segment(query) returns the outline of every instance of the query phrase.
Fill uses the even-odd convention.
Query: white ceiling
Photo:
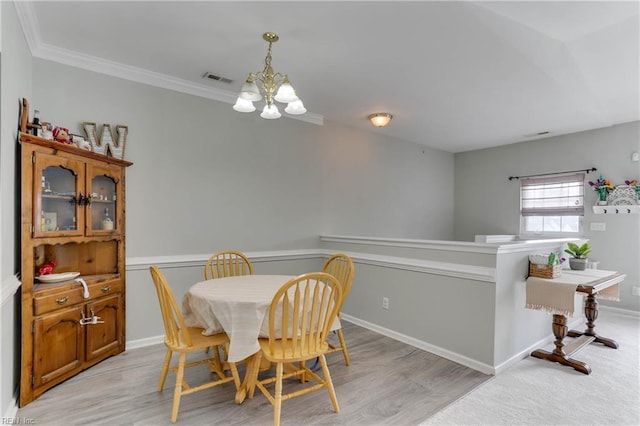
[[[313,122],[333,121],[455,153],[470,150],[609,126],[640,119],[640,31],[638,2],[592,1],[471,2],[391,1],[205,2],[19,1],[15,4],[28,42],[34,56],[230,103],[229,108],[248,73],[262,70],[267,47],[261,36],[266,31],[276,32],[281,40],[273,45],[273,65],[276,72],[287,73],[309,112],[302,119]],[[376,129],[365,118],[372,112],[390,112],[395,116],[388,128]],[[201,78],[206,71],[234,80],[231,85]]]

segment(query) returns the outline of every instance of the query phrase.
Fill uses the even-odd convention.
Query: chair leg
[[[346,365],[349,366],[350,364],[350,359],[348,353],[347,348],[342,330],[341,328],[337,330],[337,334],[340,342],[341,347],[344,357]]]
[[[276,368],[276,379],[274,401],[274,426],[280,426],[281,407],[282,401],[283,371],[284,367],[282,362],[278,362]]]
[[[176,381],[174,391],[174,395],[171,420],[174,424],[176,422],[182,391],[182,385],[184,377],[184,370],[185,366],[186,354],[184,352],[180,353],[180,354],[176,377]]]
[[[339,407],[335,390],[331,378],[324,354],[320,354],[320,360],[327,389],[335,412],[339,412]]]
[[[161,373],[160,379],[157,391],[161,392],[164,386],[166,378],[169,368],[171,360],[172,355],[172,351],[169,349],[167,349],[162,368]]]

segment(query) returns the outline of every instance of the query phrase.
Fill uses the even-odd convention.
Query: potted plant
[[[581,245],[571,242],[567,243],[568,248],[564,250],[564,251],[572,256],[570,259],[570,268],[573,270],[585,270],[587,265],[587,255],[590,253],[591,249],[590,245],[586,242]]]

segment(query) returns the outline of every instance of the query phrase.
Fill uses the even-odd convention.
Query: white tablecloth
[[[214,334],[225,330],[230,339],[228,360],[236,363],[259,351],[258,337],[267,337],[269,332],[268,317],[268,309],[275,294],[282,286],[295,276],[277,275],[248,275],[235,277],[219,278],[200,282],[192,286],[183,299],[183,313],[187,326],[200,327],[205,329],[204,334]],[[332,329],[340,327],[337,318]]]

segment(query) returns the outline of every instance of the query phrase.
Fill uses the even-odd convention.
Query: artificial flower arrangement
[[[589,180],[589,184],[594,191],[598,191],[599,196],[599,200],[601,204],[605,204],[607,199],[609,192],[615,189],[615,185],[607,179],[604,179],[601,174],[598,179],[594,182]]]
[[[636,180],[625,180],[625,184],[629,186],[634,188],[636,192],[638,200],[640,201],[640,183]]]

